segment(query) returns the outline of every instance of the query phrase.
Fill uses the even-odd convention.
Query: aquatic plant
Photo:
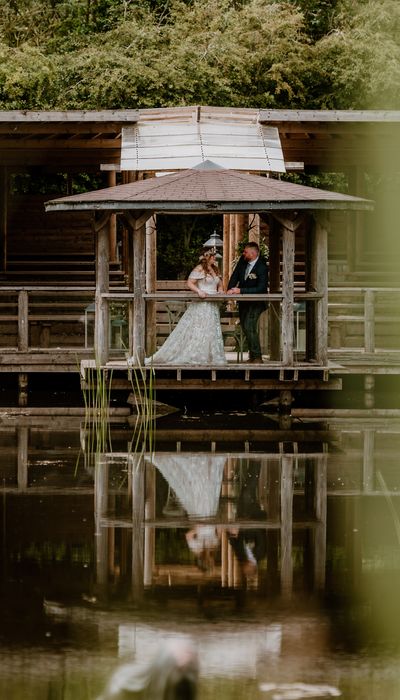
[[[112,378],[112,369],[110,372],[101,368],[100,363],[96,360],[95,365],[87,367],[84,381],[82,383],[82,390],[85,407],[85,421],[83,429],[88,438],[84,446],[84,450],[87,455],[102,453],[111,450],[111,440],[109,416],[110,410]]]
[[[129,452],[135,453],[141,448],[151,452],[154,448],[154,439],[155,399],[156,395],[155,384],[155,373],[152,366],[146,367],[141,364],[138,358],[136,358],[136,363],[130,366],[128,372],[128,377],[132,388],[133,404],[136,411],[134,427],[132,438],[129,445]]]

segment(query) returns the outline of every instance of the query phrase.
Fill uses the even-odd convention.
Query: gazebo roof
[[[52,200],[46,203],[46,211],[101,210],[149,210],[157,212],[241,212],[278,210],[353,209],[373,209],[372,201],[344,194],[296,184],[264,176],[252,175],[216,167],[214,163],[203,164],[199,167],[162,176]]]

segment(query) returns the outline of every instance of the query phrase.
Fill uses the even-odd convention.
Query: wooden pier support
[[[281,540],[280,544],[281,560],[281,594],[283,598],[290,598],[292,593],[293,577],[292,545],[293,535],[293,461],[291,455],[282,455],[281,460]]]
[[[108,550],[109,544],[109,529],[102,524],[102,519],[106,515],[108,502],[108,490],[109,466],[107,458],[100,454],[95,457],[95,501],[94,505],[95,523],[96,568],[96,585],[98,593],[102,599],[106,599],[108,594],[108,586],[109,554]]]
[[[96,362],[100,365],[105,365],[108,359],[109,345],[109,312],[108,301],[103,295],[109,293],[109,228],[110,214],[107,212],[98,219],[94,221],[94,225],[96,237],[96,281],[95,304],[95,352]]]
[[[145,511],[144,506],[144,489],[145,467],[144,459],[143,455],[139,454],[132,459],[132,590],[132,596],[133,602],[137,602],[142,599],[144,590],[144,537],[142,525],[143,525]]]
[[[28,402],[28,373],[18,373],[18,404],[21,408],[27,406]]]

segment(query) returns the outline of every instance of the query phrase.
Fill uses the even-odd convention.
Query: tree
[[[313,102],[318,107],[342,109],[400,109],[400,44],[398,39],[400,32],[400,5],[397,0],[367,0],[355,3],[348,0],[344,0],[333,31],[326,35],[318,42],[314,56],[314,69],[320,72],[320,78],[316,85]]]

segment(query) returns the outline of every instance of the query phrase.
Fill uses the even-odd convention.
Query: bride
[[[207,296],[223,291],[222,282],[216,262],[216,252],[214,248],[205,252],[200,256],[199,263],[191,272],[187,281],[187,287],[198,295],[199,301],[191,302],[176,326],[159,350],[145,360],[146,365],[166,364],[171,365],[221,365],[226,364],[218,303],[214,301],[206,301]]]

